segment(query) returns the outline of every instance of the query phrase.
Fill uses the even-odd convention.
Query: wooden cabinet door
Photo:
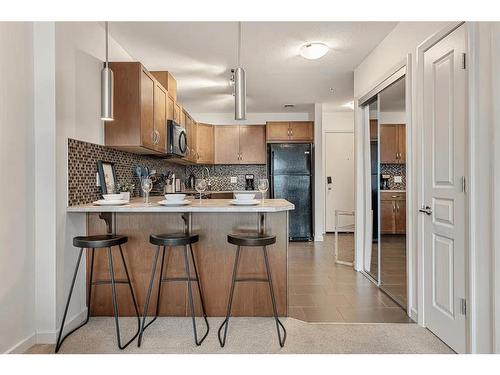
[[[381,124],[379,129],[380,133],[380,141],[379,145],[380,149],[380,163],[397,163],[398,161],[397,157],[398,151],[398,125],[394,124]]]
[[[182,109],[180,105],[181,104],[175,103],[174,106],[174,121],[179,124],[181,123],[181,117]]]
[[[378,120],[376,120],[372,119],[371,121],[370,119],[370,140],[377,140],[378,138]]]
[[[214,162],[214,129],[213,125],[199,123],[197,129],[197,142],[198,156],[197,163],[204,164],[210,164]]]
[[[186,115],[184,111],[181,111],[180,124],[181,126],[186,127]]]
[[[396,233],[401,234],[405,234],[406,232],[406,201],[404,200],[399,200],[395,202],[396,204]]]
[[[198,157],[197,134],[198,130],[198,124],[196,121],[192,120],[191,127],[191,144],[190,149],[191,153],[190,160],[197,163]]]
[[[313,140],[314,131],[313,122],[290,122],[290,139],[293,141],[312,142]]]
[[[151,149],[155,149],[154,136],[155,125],[154,124],[154,102],[155,80],[143,69],[141,69],[140,82],[140,97],[141,119],[141,140],[143,146]]]
[[[241,125],[239,128],[239,142],[240,164],[266,164],[266,131],[265,126],[257,125]]]
[[[232,126],[224,126],[218,125],[214,127],[215,158],[214,163],[217,164],[240,164],[240,126],[236,125]]]
[[[174,120],[175,104],[175,103],[171,96],[170,95],[170,93],[168,93],[169,95],[167,95],[167,119],[170,120]]]
[[[266,137],[268,142],[279,141],[290,141],[290,122],[267,122],[266,127]]]
[[[396,230],[396,223],[395,212],[396,210],[395,201],[391,200],[380,200],[380,230],[381,234],[394,234]]]
[[[406,128],[405,124],[398,124],[397,126],[398,132],[397,130],[398,136],[398,163],[403,164],[407,163],[406,162]]]
[[[159,83],[155,83],[154,90],[154,105],[153,109],[154,117],[154,131],[157,133],[154,139],[155,143],[155,149],[161,152],[166,152],[166,142],[167,138],[166,125],[167,103],[167,93],[163,87]]]

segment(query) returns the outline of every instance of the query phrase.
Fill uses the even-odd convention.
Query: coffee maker
[[[254,181],[254,175],[252,174],[246,174],[245,177],[245,190],[255,190]]]
[[[382,173],[381,175],[380,182],[380,190],[388,190],[390,189],[389,185],[389,181],[391,177],[391,175]]]

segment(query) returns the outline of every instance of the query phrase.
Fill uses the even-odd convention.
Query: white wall
[[[397,25],[384,39],[359,65],[355,70],[354,75],[354,94],[355,98],[359,98],[368,92],[387,77],[389,70],[405,59],[408,53],[414,54],[418,45],[434,33],[443,27],[448,23],[442,22],[402,22]]]
[[[354,131],[354,111],[343,111],[341,112],[323,112],[322,116],[323,120],[323,132],[332,131]]]
[[[220,125],[249,124],[264,124],[268,121],[309,121],[314,119],[314,116],[308,113],[247,113],[247,120],[241,121],[236,121],[234,118],[234,113],[192,113],[191,116],[198,122]]]
[[[325,200],[324,177],[324,171],[323,162],[324,158],[323,151],[323,104],[315,104],[314,109],[314,143],[315,147],[314,154],[314,231],[314,241],[323,241],[323,237],[325,232]]]
[[[55,26],[55,53],[56,101],[56,188],[57,194],[56,213],[57,241],[56,250],[57,268],[56,292],[56,330],[60,323],[78,252],[72,245],[72,237],[86,233],[85,216],[81,214],[70,214],[66,213],[67,201],[67,138],[74,138],[84,141],[100,144],[104,143],[103,126],[100,116],[100,73],[105,55],[104,25],[94,22],[57,22]],[[74,298],[67,318],[70,322],[85,310],[85,295],[84,272],[81,272],[74,293]],[[110,61],[129,61],[133,60],[114,40],[110,39],[109,51]],[[52,338],[55,342],[55,330],[54,329]]]
[[[382,124],[403,124],[407,123],[406,112],[380,112],[379,117],[379,123]]]
[[[2,78],[0,87],[0,164],[4,180],[0,185],[0,272],[0,354],[8,351],[22,352],[34,343],[34,289],[35,263],[34,240],[34,183],[33,178],[34,166],[33,141],[34,143],[33,112],[33,32],[31,23],[12,23],[0,22],[0,74]]]
[[[493,166],[492,164],[493,174],[493,209],[492,228],[500,228],[500,105],[498,105],[498,98],[500,98],[500,68],[498,62],[500,59],[500,23],[495,23],[492,27],[492,55],[491,53],[492,69],[491,74],[493,78],[492,83],[492,96],[495,100],[496,105],[493,108],[493,129],[492,133],[493,139],[492,156]],[[493,274],[493,314],[494,318],[493,325],[493,352],[500,353],[500,231],[494,229],[493,234],[493,257],[492,266],[494,271]]]

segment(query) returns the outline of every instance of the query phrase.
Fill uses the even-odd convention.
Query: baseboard
[[[410,317],[413,321],[418,322],[418,314],[417,312],[413,307],[410,311]]]
[[[18,343],[5,352],[4,354],[22,354],[32,346],[36,344],[36,335],[34,332],[33,334],[22,340]]]
[[[59,330],[54,331],[36,332],[36,344],[55,344],[58,336]],[[64,328],[64,332],[67,332],[77,327],[86,318],[87,314],[87,307],[85,309],[68,320]]]

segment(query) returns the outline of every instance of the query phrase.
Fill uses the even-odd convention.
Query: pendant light
[[[246,120],[246,81],[245,72],[240,63],[241,51],[241,22],[238,22],[238,32],[237,55],[237,66],[234,72],[235,86],[235,120]]]
[[[113,71],[109,68],[108,53],[108,41],[109,37],[108,28],[108,22],[105,22],[105,64],[101,72],[101,120],[106,121],[113,121]]]

